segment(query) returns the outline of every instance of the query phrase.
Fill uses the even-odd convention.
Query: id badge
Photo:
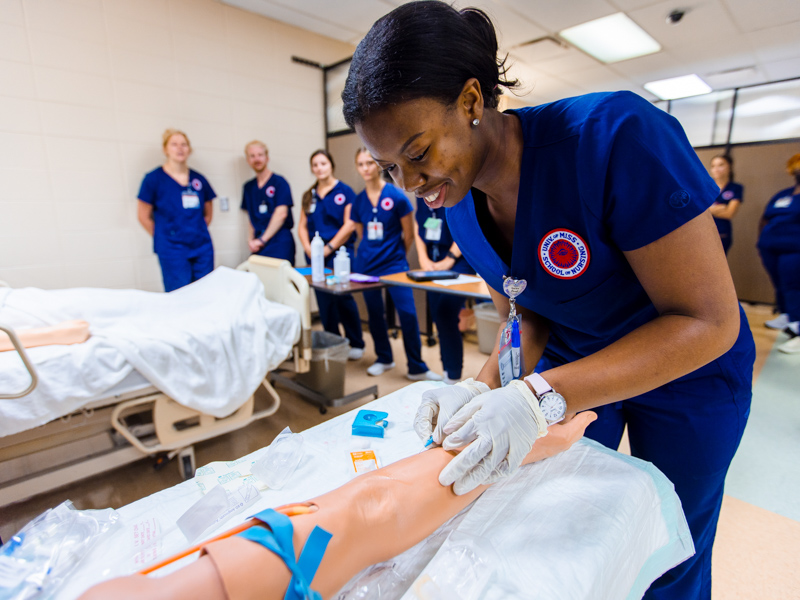
[[[430,217],[425,222],[423,226],[425,229],[425,241],[441,241],[443,220],[438,218]]]
[[[308,214],[312,214],[316,211],[317,205],[318,204],[314,201],[309,205]]]
[[[198,209],[200,204],[198,195],[193,192],[184,191],[182,194],[182,204],[184,209]]]
[[[786,208],[791,205],[793,199],[791,195],[787,197],[781,198],[776,201],[773,208]]]
[[[515,378],[513,371],[511,324],[509,322],[503,330],[501,335],[498,355],[499,369],[501,385],[505,386]]]
[[[378,221],[369,221],[368,224],[368,240],[376,240],[378,241],[383,240],[383,223]]]
[[[258,208],[258,212],[261,214],[263,214],[267,213],[268,208],[267,205],[262,203],[263,204],[260,204]]]

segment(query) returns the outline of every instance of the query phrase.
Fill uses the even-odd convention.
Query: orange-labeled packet
[[[367,450],[363,451],[358,451],[350,452],[350,454],[354,470],[357,475],[376,470],[378,469],[378,460],[373,450]]]

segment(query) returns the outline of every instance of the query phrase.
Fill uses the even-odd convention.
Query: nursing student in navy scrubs
[[[188,167],[187,160],[191,153],[191,146],[185,133],[174,129],[164,131],[162,143],[166,160],[163,165],[146,174],[142,182],[138,196],[138,220],[154,240],[154,251],[157,255],[160,263],[165,291],[169,292],[194,282],[211,272],[214,267],[214,251],[208,228],[213,216],[212,203],[216,194],[204,176]]]
[[[710,167],[710,173],[720,190],[720,194],[712,205],[709,210],[714,218],[726,255],[732,243],[732,220],[743,201],[743,185],[733,182],[733,160],[728,154],[713,156]]]
[[[471,266],[486,280],[500,314],[510,314],[512,295],[521,321],[522,380],[512,378],[503,387],[497,349],[473,380],[425,392],[415,420],[416,433],[449,449],[464,448],[438,477],[458,494],[513,473],[540,435],[581,410],[594,409],[599,417],[585,434],[616,449],[627,424],[632,454],[656,465],[674,483],[690,527],[697,554],[653,582],[646,599],[710,599],[711,555],[727,469],[739,443],[750,410],[754,342],[739,304],[710,208],[719,193],[675,119],[631,92],[593,94],[502,113],[497,110],[501,89],[517,84],[508,80],[491,20],[477,8],[459,11],[440,1],[406,2],[375,23],[354,54],[343,93],[345,120],[354,128],[375,160],[401,188],[413,192],[435,210],[445,206],[451,234]],[[502,376],[514,371],[504,357]],[[527,375],[544,358],[538,373]]]
[[[365,189],[356,196],[350,216],[355,225],[360,241],[353,266],[355,271],[364,274],[378,276],[407,271],[409,267],[406,254],[413,239],[413,208],[403,192],[382,179],[377,165],[365,148],[356,151],[356,167],[365,182]],[[412,290],[406,287],[390,286],[386,290],[391,296],[399,317],[408,367],[406,378],[413,380],[442,380],[441,376],[429,370],[421,355],[421,344],[418,319]],[[392,350],[389,340],[382,290],[363,291],[368,312],[369,326],[377,356],[377,361],[366,370],[369,375],[378,376],[395,367]]]
[[[324,251],[325,267],[332,270],[334,254],[341,246],[345,246],[352,261],[355,241],[355,224],[349,219],[355,194],[349,186],[334,177],[334,161],[327,151],[320,149],[311,154],[310,160],[311,170],[317,181],[303,194],[298,230],[298,236],[305,251],[306,259],[310,264],[311,247],[310,243],[317,231],[325,243]],[[339,323],[343,326],[345,334],[350,343],[349,360],[358,360],[363,356],[364,348],[360,317],[356,303],[351,294],[335,295],[317,290],[316,294],[320,317],[325,330],[340,336]]]
[[[421,269],[426,271],[441,270],[450,270],[466,274],[475,274],[469,265],[457,245],[453,240],[445,216],[445,207],[435,209],[426,204],[423,198],[417,198],[416,218],[414,223],[415,243]],[[445,371],[445,382],[449,384],[457,383],[461,379],[463,366],[463,341],[459,326],[459,315],[465,304],[465,298],[456,295],[431,292],[427,292],[427,299],[432,319],[436,326],[439,339],[441,360]]]
[[[292,235],[293,219],[291,211],[293,204],[290,186],[284,178],[268,169],[269,157],[268,149],[263,142],[256,140],[245,145],[245,155],[248,163],[257,176],[245,183],[243,189],[241,209],[247,211],[250,222],[250,234],[248,242],[250,253],[287,260],[294,266],[295,258],[295,243]]]
[[[794,337],[778,346],[778,350],[789,354],[800,353],[800,154],[796,154],[787,161],[787,172],[795,179],[795,185],[780,191],[771,198],[761,220],[758,247],[763,264],[775,286],[776,300],[780,314],[777,318],[767,322],[767,326],[776,329],[785,329]]]

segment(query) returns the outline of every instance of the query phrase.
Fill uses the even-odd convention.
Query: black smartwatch
[[[452,258],[452,259],[457,261],[460,257],[459,257],[452,253],[452,251],[448,251],[446,254],[446,257]]]
[[[325,244],[332,252],[335,251],[333,247],[332,247],[330,243],[327,243]]]

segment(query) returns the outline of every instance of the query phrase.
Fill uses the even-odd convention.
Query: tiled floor
[[[714,554],[713,573],[713,600],[800,600],[800,522],[746,501],[739,495],[725,497]],[[151,461],[143,460],[110,473],[79,482],[57,491],[12,506],[0,508],[0,534],[5,540],[31,518],[66,499],[71,499],[78,508],[118,507],[180,481],[177,466],[170,464],[160,471],[153,470]],[[295,431],[300,431],[333,416],[344,413],[369,400],[330,410],[325,415],[287,390],[279,389],[283,403],[275,415],[241,430],[196,446],[197,466],[213,461],[235,458],[268,444],[287,424]],[[346,386],[347,393],[378,383],[382,395],[407,385],[401,340],[392,340],[398,367],[378,378],[367,377],[365,370],[376,358],[369,348],[360,361],[348,364]],[[756,341],[757,351],[756,376],[761,372],[778,334],[763,327],[763,322],[772,316],[767,307],[746,307]],[[476,375],[487,357],[478,351],[475,335],[467,335],[464,377]],[[795,355],[777,365],[769,364],[764,372],[768,377],[774,367],[781,369],[780,386],[792,379],[800,384],[800,355]],[[423,347],[423,356],[433,370],[440,370],[439,347]],[[800,393],[793,389],[783,389],[783,401],[797,397],[796,405],[786,404],[784,410],[795,409],[795,418],[800,418]],[[795,470],[786,474],[796,486],[800,473],[795,463]],[[795,431],[786,442],[800,440],[800,431]],[[779,450],[784,440],[775,438],[773,447]],[[761,454],[756,446],[747,451],[752,455]],[[781,497],[783,490],[777,488],[772,496]],[[800,499],[794,497],[786,500],[800,504]],[[757,458],[746,463],[759,464]]]

